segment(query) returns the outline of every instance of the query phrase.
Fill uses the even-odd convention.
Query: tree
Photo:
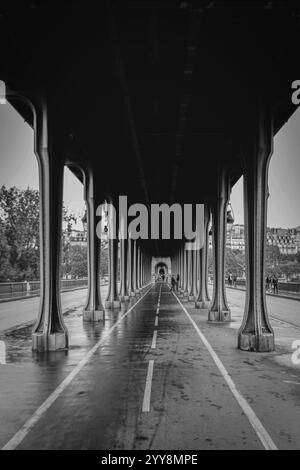
[[[84,246],[78,245],[70,246],[69,253],[70,261],[68,274],[69,274],[73,277],[83,278],[88,276],[87,269],[87,247],[85,244]]]
[[[0,189],[0,204],[1,218],[8,246],[6,250],[8,254],[9,268],[9,274],[6,276],[13,280],[22,280],[26,278],[38,278],[39,274],[39,191],[30,189],[22,190],[15,187],[7,188],[3,185]]]
[[[242,277],[245,270],[245,255],[242,251],[238,250],[233,250],[229,248],[226,248],[225,257],[225,273],[226,275],[230,274],[238,277]]]
[[[279,267],[279,274],[284,274],[288,280],[296,274],[299,274],[300,270],[300,267],[296,260],[295,262],[291,262],[281,263]]]
[[[267,274],[272,273],[278,272],[281,258],[281,254],[278,246],[268,245],[267,243],[266,248],[265,256],[266,264],[266,270]]]
[[[100,272],[101,277],[109,275],[108,274],[108,244],[107,240],[101,240],[101,265],[100,270],[101,268],[101,274]]]
[[[40,251],[39,238],[39,191],[28,188],[24,190],[16,187],[7,188],[4,184],[0,189],[0,259],[1,263],[0,270],[0,281],[3,282],[7,280],[15,281],[32,280],[39,279],[39,255]],[[69,247],[68,242],[68,238],[72,230],[72,223],[77,221],[75,215],[71,213],[63,206],[63,219],[65,227],[63,229],[63,251]]]
[[[62,215],[63,222],[62,235],[62,255],[61,274],[61,278],[71,274],[71,265],[72,259],[70,254],[71,244],[70,245],[72,232],[73,224],[77,222],[77,219],[74,213],[68,213],[67,208],[63,204]]]
[[[5,227],[3,222],[0,218],[0,282],[5,282],[9,276],[10,267],[9,260],[9,247],[6,236],[5,231]]]

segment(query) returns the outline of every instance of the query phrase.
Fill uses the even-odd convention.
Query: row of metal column
[[[104,197],[95,182],[102,179],[84,159],[77,158],[75,163],[67,154],[65,138],[56,124],[56,102],[52,103],[50,112],[48,103],[41,96],[31,98],[30,105],[34,110],[35,150],[39,163],[40,185],[40,257],[41,287],[39,315],[33,331],[33,349],[39,351],[63,349],[68,348],[68,333],[63,320],[60,299],[60,269],[63,184],[63,173],[65,164],[78,165],[83,173],[88,224],[88,265],[89,277],[88,298],[83,317],[87,321],[99,321],[103,314],[103,306],[100,293],[100,242],[96,232],[96,211],[99,204],[103,203]],[[245,130],[251,138],[243,140],[244,146],[241,150],[244,170],[244,195],[246,262],[246,299],[244,317],[238,336],[238,346],[242,349],[257,351],[272,351],[274,347],[274,334],[268,318],[265,295],[265,240],[268,186],[267,182],[268,166],[272,150],[273,133],[271,116],[264,110],[259,109],[251,123],[251,134],[248,128]],[[217,170],[218,187],[216,197],[206,208],[205,224],[206,236],[205,245],[199,253],[185,250],[183,243],[175,258],[180,276],[180,288],[190,299],[194,299],[198,307],[207,307],[209,300],[207,290],[207,234],[210,210],[212,215],[214,262],[214,282],[213,297],[208,310],[208,320],[218,322],[230,321],[230,311],[226,300],[225,275],[226,212],[230,189],[229,178],[225,171]],[[149,254],[143,252],[138,242],[121,240],[121,291],[117,292],[117,238],[109,241],[109,291],[105,307],[119,306],[121,301],[132,295],[136,295],[145,283],[151,280],[151,262]]]
[[[108,294],[105,303],[105,308],[115,308],[120,307],[122,302],[128,301],[132,297],[139,295],[141,291],[151,280],[151,259],[149,254],[144,251],[138,241],[129,238],[120,240],[120,289],[117,288],[117,263],[118,239],[109,239],[109,285]],[[85,310],[84,312],[84,320],[85,318]]]
[[[260,109],[253,122],[252,136],[243,150],[244,182],[244,197],[246,280],[246,297],[243,321],[238,333],[238,347],[243,350],[265,352],[273,351],[275,346],[274,333],[269,320],[266,304],[265,283],[265,245],[268,189],[267,177],[269,160],[272,152],[273,129],[271,116]],[[172,272],[179,275],[179,292],[190,301],[194,301],[196,308],[206,308],[208,321],[212,322],[223,323],[231,321],[231,314],[226,297],[225,278],[226,218],[230,192],[230,176],[228,172],[218,169],[217,174],[218,181],[216,197],[209,204],[205,204],[204,223],[204,245],[202,249],[192,251],[184,249],[186,244],[182,243],[172,259]],[[213,268],[213,294],[210,302],[208,293],[207,255],[208,251],[208,236],[210,217],[212,222]]]
[[[38,317],[32,333],[32,344],[33,350],[41,352],[58,350],[68,348],[69,341],[67,329],[63,319],[60,294],[61,245],[62,235],[63,176],[65,165],[77,167],[83,175],[84,187],[84,196],[87,212],[88,266],[88,289],[87,300],[83,314],[83,321],[97,322],[103,319],[105,308],[116,308],[131,297],[137,296],[146,284],[151,281],[151,257],[143,248],[138,241],[129,238],[118,240],[119,226],[114,227],[116,235],[114,239],[109,239],[109,287],[104,307],[101,299],[100,278],[101,254],[101,241],[97,232],[97,207],[104,202],[106,196],[101,190],[99,183],[101,177],[85,158],[76,157],[75,161],[66,151],[66,143],[57,124],[55,103],[49,103],[42,94],[27,98],[17,95],[10,96],[25,101],[32,110],[34,115],[34,148],[39,165],[40,201],[40,273],[41,279],[40,302]],[[120,245],[120,285],[119,290],[117,282],[119,243]]]

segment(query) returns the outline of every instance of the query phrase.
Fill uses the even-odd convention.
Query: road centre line
[[[156,347],[157,334],[157,330],[154,330],[153,336],[152,340],[151,349],[155,349]]]
[[[149,360],[147,375],[143,400],[142,408],[142,412],[149,412],[150,410],[151,392],[152,384],[153,372],[154,364],[154,360]]]

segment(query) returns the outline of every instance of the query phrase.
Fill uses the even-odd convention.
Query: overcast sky
[[[269,172],[269,187],[270,193],[268,211],[268,227],[294,227],[300,225],[300,212],[299,208],[300,192],[300,106],[295,113],[275,137],[274,142],[274,153],[271,160]],[[38,188],[38,168],[35,156],[33,152],[33,133],[31,129],[8,103],[0,105],[0,185],[12,186]],[[66,170],[64,184],[64,201],[68,208],[78,214],[84,210],[82,185],[72,174],[69,170]],[[243,202],[242,178],[232,190],[231,199],[235,217],[235,223],[243,223]]]

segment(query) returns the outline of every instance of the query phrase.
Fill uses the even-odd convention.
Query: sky
[[[286,123],[275,136],[273,146],[273,154],[270,161],[269,172],[269,192],[267,225],[270,227],[292,228],[300,225],[300,207],[299,203],[300,199],[300,106]],[[241,178],[232,189],[231,200],[235,219],[235,223],[243,223],[244,219],[243,212],[243,178]]]
[[[300,225],[300,211],[299,207],[300,193],[300,107],[298,107],[293,115],[274,138],[274,149],[269,168],[269,189],[270,195],[268,205],[268,219],[267,223],[269,227],[295,227]],[[30,187],[38,190],[38,167],[36,157],[33,151],[33,131],[23,120],[10,104],[0,104],[0,186],[4,184],[9,187],[13,185],[22,188]],[[82,185],[67,168],[64,177],[64,200],[66,207],[77,215],[82,214],[84,210],[83,191]],[[233,188],[231,195],[231,202],[235,218],[235,223],[243,223],[243,182],[241,178]],[[80,220],[76,228],[82,229]]]

